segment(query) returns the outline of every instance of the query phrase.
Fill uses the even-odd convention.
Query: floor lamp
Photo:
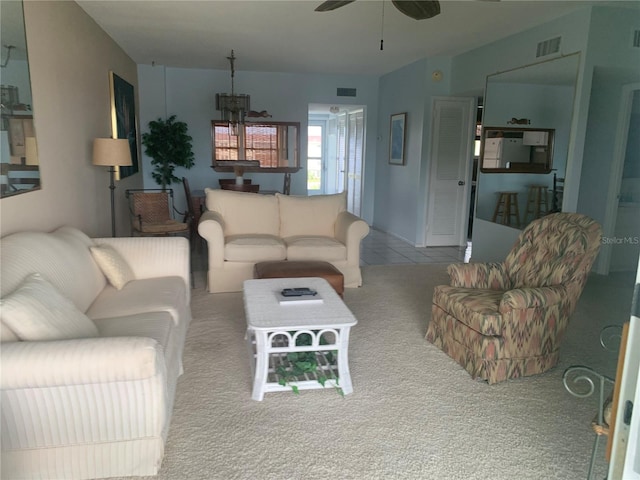
[[[129,141],[125,139],[101,138],[95,138],[93,145],[93,164],[99,166],[108,166],[110,174],[111,208],[112,230],[112,237],[116,236],[115,223],[115,205],[114,198],[116,166],[131,166],[132,162]]]

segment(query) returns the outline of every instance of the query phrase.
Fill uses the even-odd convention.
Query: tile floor
[[[360,262],[361,266],[372,265],[423,263],[445,263],[462,262],[465,258],[465,254],[470,247],[415,247],[403,240],[381,231],[372,228],[361,244],[361,251]]]

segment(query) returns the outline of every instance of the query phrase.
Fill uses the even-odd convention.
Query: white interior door
[[[348,116],[349,127],[348,130],[348,148],[346,185],[347,197],[347,210],[356,216],[360,216],[361,208],[362,177],[364,145],[364,113],[361,109],[360,111],[350,112]]]
[[[336,169],[335,192],[327,192],[330,193],[338,193],[343,191],[346,187],[346,176],[347,154],[346,141],[347,143],[346,113],[341,113],[336,118],[335,124],[337,141],[336,144]]]
[[[360,217],[361,210],[364,166],[364,141],[366,125],[365,106],[359,105],[346,105],[310,104],[309,108],[308,159],[308,168],[309,172],[308,191],[309,195],[325,193],[330,194],[346,191],[347,195],[347,207],[348,211]],[[318,127],[311,131],[312,126]],[[314,148],[312,156],[312,144]]]
[[[470,181],[470,163],[474,153],[473,146],[475,131],[475,98],[437,97],[433,100],[430,160],[431,165],[428,189],[428,203],[426,229],[426,246],[465,245],[468,221]]]

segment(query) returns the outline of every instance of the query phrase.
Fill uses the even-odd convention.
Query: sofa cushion
[[[180,319],[189,318],[185,292],[186,286],[182,277],[173,276],[167,277],[134,280],[126,284],[121,290],[116,290],[112,285],[107,285],[94,302],[86,313],[88,317],[94,320],[111,317],[115,317],[139,314],[149,312],[170,312],[176,325]]]
[[[301,235],[308,236],[318,236],[335,237],[335,222],[339,213],[346,210],[346,192],[339,194],[310,196],[291,196],[276,194],[280,211],[280,219],[279,234],[283,238]]]
[[[289,237],[284,239],[287,246],[287,260],[312,260],[331,261],[346,260],[347,251],[346,246],[333,238],[321,236],[298,235],[300,236]]]
[[[224,190],[205,189],[206,195],[206,206],[208,210],[218,212],[224,220],[224,235],[264,234],[278,236],[279,232],[279,219],[278,200],[272,195],[263,195],[259,194]]]
[[[267,260],[282,260],[286,259],[287,251],[285,244],[280,238],[270,235],[234,235],[225,238],[224,259],[227,261],[252,262]]]
[[[11,329],[6,325],[2,322],[0,322],[0,342],[6,342],[19,341],[19,339]]]
[[[119,252],[115,250],[112,246],[106,244],[89,247],[94,259],[111,284],[118,290],[122,289],[127,283],[135,278],[132,270],[126,261]]]
[[[32,274],[17,290],[0,300],[0,313],[3,323],[13,331],[19,339],[37,341],[94,337],[98,335],[98,330],[94,323],[85,315],[77,309],[73,302],[62,295],[47,281],[40,274]]]
[[[53,233],[35,232],[19,232],[2,238],[0,252],[0,279],[1,296],[5,296],[16,289],[30,274],[38,273],[49,282],[65,297],[71,300],[80,311],[84,312],[107,283],[105,276],[93,259],[89,247],[94,245],[94,241],[80,231],[70,227],[62,227]]]
[[[176,362],[180,361],[177,357],[177,353],[179,349],[174,335],[175,327],[172,317],[168,312],[151,312],[147,313],[98,319],[95,322],[101,337],[120,337],[124,336],[137,337],[145,337],[154,339],[163,347],[166,364],[171,365]]]

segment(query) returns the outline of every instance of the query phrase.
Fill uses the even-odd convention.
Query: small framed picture
[[[405,165],[405,139],[406,113],[391,114],[390,122],[389,163],[393,165]]]

